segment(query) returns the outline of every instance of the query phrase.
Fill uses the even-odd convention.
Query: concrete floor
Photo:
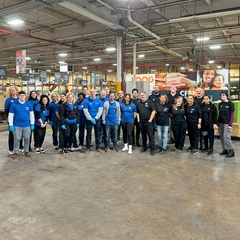
[[[169,145],[168,152],[164,155],[157,154],[151,158],[149,153],[139,154],[139,148],[135,149],[132,156],[128,156],[127,153],[119,152],[98,153],[94,150],[88,155],[78,152],[68,156],[59,154],[51,146],[51,133],[48,132],[44,147],[47,153],[43,154],[32,153],[30,160],[22,155],[13,161],[7,153],[7,132],[0,132],[0,240],[7,240],[129,240],[178,239],[234,239],[240,239],[240,156],[240,141],[233,141],[237,157],[229,159],[218,155],[220,149],[219,140],[216,141],[215,154],[209,157],[204,153],[200,153],[194,156],[185,152],[177,156],[173,151],[173,145]]]

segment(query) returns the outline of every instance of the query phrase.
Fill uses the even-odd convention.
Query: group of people
[[[126,151],[130,156],[133,152],[133,145],[140,146],[140,133],[142,137],[142,147],[140,152],[146,152],[149,145],[151,157],[155,154],[155,129],[157,129],[158,147],[158,152],[163,153],[167,151],[168,135],[170,136],[170,143],[175,143],[175,154],[180,154],[184,147],[186,132],[188,132],[190,144],[187,150],[195,155],[199,150],[206,151],[208,155],[213,154],[214,140],[214,129],[218,128],[223,151],[219,154],[234,157],[234,151],[232,146],[231,135],[234,112],[234,104],[228,100],[227,92],[221,92],[220,97],[219,112],[208,96],[202,96],[202,88],[197,88],[195,98],[192,94],[185,99],[178,93],[175,85],[171,86],[169,94],[161,94],[157,84],[149,98],[144,90],[140,92],[136,88],[132,90],[132,96],[128,93],[124,95],[123,91],[118,91],[118,99],[106,86],[97,98],[95,89],[88,89],[85,85],[76,100],[72,92],[59,94],[53,92],[49,98],[46,94],[41,95],[39,100],[35,90],[31,91],[28,99],[24,91],[19,91],[15,86],[9,87],[9,96],[5,102],[5,110],[8,116],[9,130],[9,152],[13,158],[18,158],[21,148],[27,158],[32,150],[31,145],[33,134],[34,146],[36,153],[44,153],[43,143],[45,138],[47,124],[51,125],[53,147],[64,154],[68,154],[76,150],[83,150],[83,144],[87,145],[84,152],[88,154],[92,146],[92,129],[94,129],[95,139],[95,145],[97,152],[103,152],[101,146],[103,142],[105,152],[109,152],[112,141],[114,151],[118,152],[121,128],[124,146],[121,151]],[[147,138],[149,141],[147,146]]]

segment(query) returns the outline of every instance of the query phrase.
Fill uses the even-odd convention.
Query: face
[[[73,95],[71,93],[69,96],[68,94],[67,101],[69,103],[73,103],[74,99]]]
[[[19,94],[18,96],[20,101],[25,101],[26,99],[26,95],[24,94]]]
[[[115,95],[116,94],[112,93],[110,95],[110,101],[114,101],[115,99]]]
[[[104,89],[106,93],[106,95],[109,95],[110,91],[109,87],[105,87]]]
[[[205,96],[204,98],[204,102],[205,104],[209,104],[210,100],[208,96]]]
[[[14,88],[13,87],[10,91],[11,96],[12,95],[16,95],[17,94],[17,90]]]
[[[118,94],[119,98],[122,99],[123,99],[124,95],[123,91],[119,91]]]
[[[42,101],[42,102],[45,106],[48,102],[48,99],[47,98],[43,98]]]
[[[31,97],[35,99],[37,98],[37,94],[34,90],[34,92],[31,92]]]
[[[178,98],[176,101],[177,106],[179,106],[183,103],[183,99],[182,98]]]
[[[100,96],[101,99],[105,99],[106,97],[106,92],[105,91],[101,91]]]
[[[155,93],[156,92],[159,92],[159,86],[155,85],[153,89]]]
[[[177,89],[175,85],[172,85],[170,88],[171,93],[176,93]]]
[[[79,98],[80,102],[81,101],[85,98],[80,94],[78,98]]]
[[[86,96],[88,93],[88,88],[84,87],[83,90],[83,92]]]
[[[227,99],[226,93],[225,95],[223,92],[220,96],[220,97],[222,101],[226,101]]]
[[[222,88],[223,83],[223,79],[222,76],[216,76],[214,80],[214,86],[218,88]]]
[[[137,98],[138,96],[138,92],[137,91],[133,91],[132,94],[133,98]]]
[[[52,94],[51,98],[53,102],[57,102],[58,101],[58,97],[57,94]]]
[[[197,98],[198,97],[200,97],[201,99],[202,95],[202,89],[201,88],[197,88],[196,91]]]
[[[90,92],[90,96],[91,98],[95,98],[96,96],[96,91],[93,89],[91,89]]]
[[[160,102],[163,104],[167,103],[166,102],[166,97],[164,96],[160,96]]]
[[[193,104],[194,100],[192,96],[188,96],[187,101],[188,104],[191,105]]]
[[[129,95],[126,95],[124,99],[125,99],[126,102],[129,102],[130,100],[130,99]]]
[[[60,95],[60,100],[63,102],[67,101],[66,100],[66,96],[63,94]]]
[[[143,101],[147,100],[146,99],[146,94],[142,92],[141,94],[140,92],[140,99]]]
[[[209,83],[210,83],[214,76],[214,70],[205,70],[203,74],[203,76],[204,82]]]

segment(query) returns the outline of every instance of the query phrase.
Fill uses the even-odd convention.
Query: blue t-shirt
[[[13,113],[14,114],[13,121],[13,126],[22,128],[29,127],[30,127],[30,112],[33,111],[32,106],[29,102],[25,101],[27,102],[23,103],[23,104],[18,101],[14,103],[13,103],[10,108],[9,113]]]
[[[28,102],[32,105],[32,109],[36,108],[35,107],[39,102],[39,100],[37,99],[30,99],[32,100],[27,100],[27,102]]]
[[[16,98],[10,97],[8,98],[7,98],[4,104],[4,107],[5,111],[9,112],[11,106],[14,102],[18,102],[18,97]]]
[[[137,111],[136,106],[134,103],[124,105],[123,103],[120,104],[121,112],[121,122],[126,123],[133,123],[134,121],[134,113]]]
[[[40,117],[43,123],[44,123],[46,122],[49,115],[49,110],[45,108],[46,109],[41,109],[41,104],[37,104],[35,107],[35,116],[38,111],[40,113]],[[35,117],[35,125],[40,126],[41,126],[41,125],[38,119]]]
[[[83,111],[84,105],[84,101],[78,104],[79,114],[79,125],[84,125],[86,122],[86,117]]]
[[[115,100],[113,103],[110,103],[109,101],[109,106],[108,113],[107,113],[105,121],[106,121],[106,124],[116,124],[118,123],[117,118],[117,108]]]
[[[88,109],[89,113],[90,114],[92,118],[96,117],[97,113],[98,113],[99,107],[103,107],[103,105],[102,101],[98,98],[93,99],[89,98],[86,99],[85,97],[84,104],[84,109]]]
[[[54,102],[50,102],[49,105],[50,110],[49,113],[49,119],[53,122],[58,122],[58,117],[57,119],[56,112],[60,111],[59,110],[59,104]]]

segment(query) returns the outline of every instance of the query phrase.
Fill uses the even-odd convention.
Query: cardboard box
[[[232,130],[232,136],[236,137],[240,137],[240,123],[233,123]]]

